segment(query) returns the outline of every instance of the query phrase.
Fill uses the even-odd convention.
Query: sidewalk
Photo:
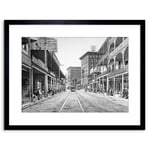
[[[120,105],[128,106],[129,100],[130,99],[127,99],[119,97],[105,95],[101,93],[95,93],[86,91],[88,92],[86,92],[82,90],[81,92],[88,93],[86,94],[92,95],[96,97],[104,98],[108,100],[117,104],[122,104]]]
[[[63,93],[63,91],[61,92],[59,92],[53,95],[49,95],[48,97],[45,97],[39,100],[36,100],[36,101],[24,104],[22,104],[22,110],[29,107],[42,102],[54,97],[61,93]]]
[[[49,96],[44,98],[43,98],[39,100],[37,100],[34,102],[30,102],[28,103],[22,104],[22,110],[29,107],[42,102],[52,97],[53,96]]]

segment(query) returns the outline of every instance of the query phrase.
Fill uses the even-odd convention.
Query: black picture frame
[[[4,23],[4,130],[145,130],[145,20],[5,20]],[[9,124],[10,120],[9,109],[9,60],[10,54],[9,49],[10,51],[9,42],[9,29],[10,25],[107,25],[139,25],[140,27],[140,125],[11,125]]]

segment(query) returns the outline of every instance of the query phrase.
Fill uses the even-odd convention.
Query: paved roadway
[[[34,105],[27,108],[23,109],[23,112],[128,112],[128,103],[118,103],[106,96],[100,96],[96,94],[91,93],[82,91],[78,91],[74,92],[67,91],[65,92],[64,92],[57,94],[50,98],[42,101]]]

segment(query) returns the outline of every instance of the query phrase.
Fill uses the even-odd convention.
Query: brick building
[[[94,70],[96,66],[98,62],[98,61],[100,58],[100,56],[98,52],[88,51],[90,52],[86,52],[83,56],[80,57],[81,63],[81,85],[84,89],[85,88],[89,85],[90,81],[90,72],[93,68]]]

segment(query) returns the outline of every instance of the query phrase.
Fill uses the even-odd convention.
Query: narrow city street
[[[23,109],[23,112],[128,112],[128,99],[121,99],[103,95],[101,94],[89,92],[86,92],[82,90],[77,90],[74,92],[68,91],[59,93],[51,97],[41,101],[42,102],[39,101],[38,103]]]
[[[58,112],[62,113],[69,112],[129,112],[129,90],[128,67],[128,52],[129,50],[128,37],[90,37],[92,38],[80,37],[63,38],[57,37],[22,37],[22,112]],[[87,51],[88,48],[91,51]]]

